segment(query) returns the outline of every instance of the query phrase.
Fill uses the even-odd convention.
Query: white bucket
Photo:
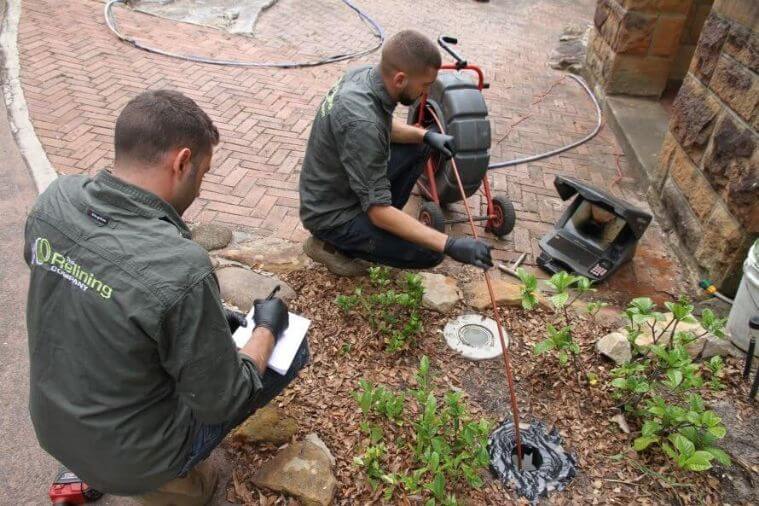
[[[759,315],[759,240],[757,240],[749,251],[743,267],[743,276],[728,318],[727,327],[733,344],[747,352],[749,339],[749,321],[752,316]],[[753,355],[759,356],[759,342]]]

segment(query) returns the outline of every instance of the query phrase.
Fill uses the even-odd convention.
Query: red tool
[[[72,472],[64,468],[59,473],[49,489],[49,496],[53,505],[65,506],[83,504],[99,500],[104,495],[100,492],[91,488]]]

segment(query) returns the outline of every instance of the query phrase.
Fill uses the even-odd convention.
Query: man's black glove
[[[242,313],[224,308],[224,314],[230,329],[230,332],[233,333],[240,327],[247,327],[247,322],[246,315]]]
[[[455,154],[454,137],[452,136],[439,133],[428,130],[425,134],[423,138],[424,143],[440,152],[446,159],[452,158]]]
[[[271,331],[275,338],[275,341],[281,337],[289,325],[289,316],[288,309],[285,303],[279,298],[273,298],[269,299],[256,299],[254,302],[254,315],[253,317],[256,327],[262,327]]]
[[[482,240],[466,237],[462,237],[458,238],[448,237],[443,253],[460,262],[473,265],[480,268],[487,269],[493,266],[490,250],[493,248]]]

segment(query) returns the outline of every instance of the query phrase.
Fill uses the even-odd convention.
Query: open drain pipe
[[[488,270],[483,270],[484,275],[492,305],[502,351],[505,373],[509,390],[510,399],[512,414],[514,420],[517,464],[519,469],[522,470],[522,458],[523,456],[519,424],[519,411],[516,396],[510,359],[510,355],[505,337],[500,315],[490,276]],[[478,238],[477,232],[458,168],[454,157],[450,159],[453,170],[474,239]],[[436,113],[430,108],[429,112],[437,125],[441,133],[445,134],[445,128]]]

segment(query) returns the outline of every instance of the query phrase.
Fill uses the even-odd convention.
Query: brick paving
[[[35,129],[55,169],[62,174],[93,173],[112,164],[112,127],[121,108],[132,96],[146,89],[175,88],[195,99],[218,125],[223,138],[198,200],[184,215],[191,222],[217,222],[254,233],[302,241],[308,236],[299,223],[297,183],[311,120],[325,92],[349,66],[378,60],[377,52],[353,61],[306,69],[276,70],[206,65],[150,54],[119,42],[106,28],[102,12],[103,0],[60,2],[49,0],[24,0],[19,35],[22,83]],[[595,110],[581,89],[568,79],[551,88],[561,76],[545,63],[563,28],[569,23],[590,24],[596,2],[592,0],[492,0],[488,4],[465,0],[357,0],[390,34],[405,28],[416,28],[431,37],[446,34],[458,36],[462,53],[482,67],[491,86],[485,93],[493,129],[493,162],[550,150],[580,137],[594,127]],[[120,8],[113,9],[123,32],[149,44],[169,50],[227,59],[266,60],[296,60],[372,46],[374,38],[353,12],[337,0],[282,0],[261,15],[253,38],[233,36],[215,30],[168,21]],[[527,251],[530,266],[538,252],[537,241],[552,226],[564,207],[552,185],[556,174],[576,176],[647,208],[642,193],[628,177],[616,185],[617,159],[624,174],[628,166],[612,133],[606,128],[591,142],[559,157],[490,173],[494,191],[508,195],[517,210],[517,228],[503,241],[494,240],[497,258],[507,260]],[[610,288],[653,292],[673,289],[680,275],[664,243],[662,230],[654,224],[643,241],[642,253],[611,282]],[[468,233],[465,225],[455,225],[454,233]],[[398,116],[405,116],[405,108],[399,107]]]

